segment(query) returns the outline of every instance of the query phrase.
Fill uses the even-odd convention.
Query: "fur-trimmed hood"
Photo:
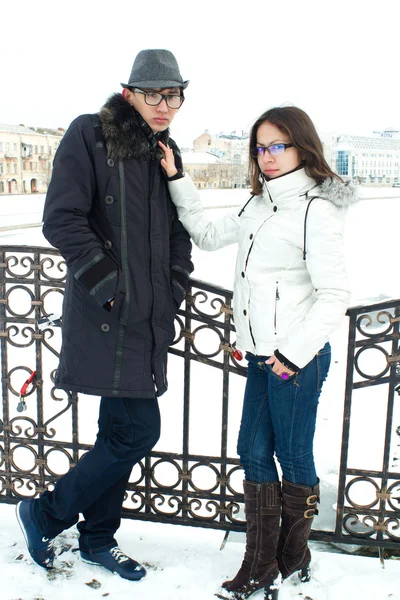
[[[359,200],[357,186],[351,181],[342,182],[335,178],[327,179],[315,190],[318,197],[326,199],[339,208],[346,208],[355,203]],[[310,196],[314,195],[311,190]]]
[[[125,159],[145,157],[148,158],[162,158],[162,152],[158,145],[159,140],[166,144],[172,142],[169,137],[169,128],[160,133],[154,134],[149,126],[135,109],[123,98],[122,94],[117,94],[112,95],[101,109],[99,114],[102,125],[102,130],[105,138],[108,156],[113,159]]]
[[[357,201],[357,189],[352,181],[343,182],[333,177],[325,180],[322,184],[318,185],[314,179],[307,174],[304,167],[302,167],[279,177],[267,180],[265,179],[263,185],[263,194],[266,199],[280,205],[290,202],[295,202],[299,199],[309,200],[314,197],[318,197],[329,201],[339,208],[346,208]]]

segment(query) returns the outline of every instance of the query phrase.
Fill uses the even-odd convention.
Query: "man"
[[[53,174],[45,202],[43,234],[65,259],[68,269],[63,309],[62,345],[55,385],[61,389],[101,396],[97,438],[94,447],[56,485],[53,491],[47,491],[38,499],[21,501],[17,507],[17,516],[32,557],[41,567],[52,568],[55,555],[52,542],[59,533],[77,523],[81,512],[85,518],[78,523],[80,553],[83,560],[104,567],[126,579],[139,580],[146,574],[145,569],[119,549],[114,535],[120,524],[122,503],[132,467],[152,449],[160,436],[160,417],[157,398],[167,390],[166,368],[167,350],[174,337],[174,316],[184,297],[192,268],[190,238],[177,218],[167,187],[167,179],[160,166],[159,140],[173,148],[179,165],[180,157],[176,144],[169,137],[169,126],[184,101],[183,91],[189,82],[183,81],[174,55],[167,50],[142,50],[135,59],[128,84],[122,84],[122,94],[112,95],[98,115],[82,115],[72,123],[62,141],[55,157]]]

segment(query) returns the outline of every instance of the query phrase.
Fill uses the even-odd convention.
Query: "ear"
[[[127,101],[130,102],[130,100],[132,93],[129,89],[125,88],[123,88],[122,93],[123,98]]]

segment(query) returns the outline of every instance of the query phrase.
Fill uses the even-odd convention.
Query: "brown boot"
[[[279,534],[279,527],[281,508],[281,489],[280,482],[274,482],[260,483],[245,481],[244,486],[245,509],[247,523],[245,555],[240,569],[233,580],[225,581],[217,594],[217,598],[233,600],[244,600],[261,588],[272,589],[270,597],[266,591],[266,598],[277,599],[280,578],[278,564],[276,560],[276,550]]]
[[[296,571],[301,571],[300,578],[307,582],[310,578],[309,566],[311,559],[311,554],[307,544],[310,534],[314,515],[318,514],[317,505],[319,501],[319,483],[312,487],[299,485],[283,480],[282,487],[282,520],[277,552],[277,558],[282,578],[285,579]]]

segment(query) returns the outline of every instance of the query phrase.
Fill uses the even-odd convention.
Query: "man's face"
[[[123,94],[125,98],[139,113],[151,128],[154,133],[161,132],[169,127],[179,109],[180,108],[170,108],[167,103],[164,97],[161,102],[161,103],[156,106],[152,106],[146,103],[144,94],[139,92],[135,92],[131,90],[125,89]],[[180,96],[180,88],[167,88],[159,89],[143,89],[142,92],[149,92],[149,98],[151,94],[161,93],[164,95],[169,95]]]

